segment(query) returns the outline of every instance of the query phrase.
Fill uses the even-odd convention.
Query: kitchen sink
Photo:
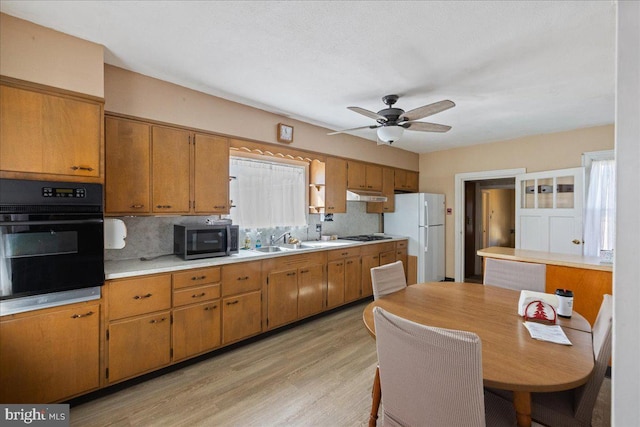
[[[283,250],[283,249],[278,246],[264,246],[266,247],[262,247],[254,249],[255,251],[267,253],[279,252]]]
[[[297,243],[293,244],[282,244],[278,245],[278,247],[284,250],[294,250],[307,249],[311,249],[312,247],[313,246],[308,246],[300,243]]]
[[[277,246],[266,246],[259,248],[253,249],[256,251],[265,253],[269,253],[289,251],[294,251],[306,249],[313,249],[315,246],[306,245],[298,243],[296,244],[281,244]]]

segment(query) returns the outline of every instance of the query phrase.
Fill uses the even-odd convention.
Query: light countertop
[[[185,260],[175,255],[167,255],[146,261],[137,259],[105,261],[105,276],[106,280],[169,272],[199,268],[217,266],[242,262],[321,251],[329,250],[341,247],[352,246],[358,246],[406,240],[408,237],[392,236],[386,236],[392,238],[366,242],[345,240],[315,241],[309,241],[301,242],[305,245],[314,247],[307,249],[292,250],[270,253],[264,253],[253,250],[241,249],[238,254],[228,256],[191,260]]]
[[[599,257],[589,257],[578,255],[573,255],[529,250],[525,250],[503,247],[489,247],[477,251],[478,256],[502,259],[561,266],[586,269],[613,272],[613,264],[602,264]]]

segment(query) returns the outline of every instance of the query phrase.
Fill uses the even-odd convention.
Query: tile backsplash
[[[158,256],[173,253],[173,224],[199,223],[205,225],[205,220],[211,216],[127,217],[119,217],[127,226],[127,235],[125,248],[119,249],[111,249],[105,250],[105,260],[119,260]],[[292,236],[301,240],[318,240],[319,234],[316,230],[316,224],[322,224],[322,234],[343,236],[374,233],[382,230],[382,218],[380,214],[372,214],[366,213],[366,203],[360,202],[347,202],[347,213],[333,215],[333,221],[321,221],[321,214],[308,214],[308,226],[293,228],[281,227],[273,229],[248,230],[240,228],[240,247],[248,233],[254,246],[259,232],[263,246],[268,245],[269,235],[279,236],[286,231],[290,232]]]

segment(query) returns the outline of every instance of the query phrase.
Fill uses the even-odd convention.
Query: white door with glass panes
[[[584,167],[516,175],[516,248],[566,254],[583,255],[583,215],[584,193]]]

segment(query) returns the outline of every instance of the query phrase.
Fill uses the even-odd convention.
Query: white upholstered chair
[[[374,300],[380,297],[403,289],[407,286],[402,260],[376,267],[370,269]],[[372,405],[369,426],[375,426],[378,414],[381,398],[380,390],[379,367],[377,367],[375,372],[374,383],[372,393]]]
[[[546,265],[489,258],[485,258],[485,263],[483,283],[490,285],[517,290],[528,290],[540,292],[545,292],[546,278]]]
[[[511,403],[490,393],[485,393],[483,387],[481,341],[475,333],[425,326],[397,316],[375,306],[374,317],[382,396],[383,426],[489,426],[516,425],[515,411]]]
[[[395,292],[404,288],[407,286],[402,261],[396,261],[396,262],[376,267],[370,269],[374,299],[377,299],[381,296]]]
[[[590,426],[594,407],[604,378],[611,355],[612,325],[612,295],[605,294],[592,330],[595,365],[591,377],[587,383],[577,388],[561,392],[535,393],[531,394],[532,403],[531,410],[532,419],[545,425],[569,427],[578,426]],[[511,401],[511,393],[500,390],[491,391]]]

